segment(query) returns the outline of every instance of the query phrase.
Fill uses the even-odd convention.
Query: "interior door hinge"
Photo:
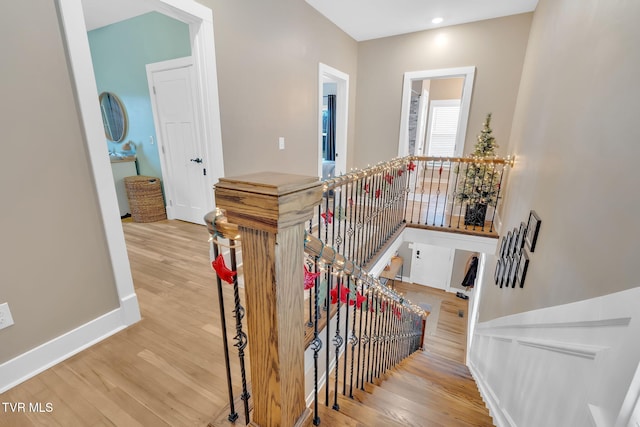
[[[203,175],[206,176],[207,175],[206,168],[203,168]]]

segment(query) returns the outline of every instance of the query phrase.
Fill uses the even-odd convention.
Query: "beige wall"
[[[529,210],[535,209],[542,221],[537,247],[530,257],[530,265],[524,288],[505,292],[492,285],[483,287],[480,320],[601,296],[640,285],[637,266],[640,249],[640,227],[637,216],[640,211],[640,194],[636,172],[640,155],[640,128],[637,117],[640,110],[640,51],[637,47],[640,34],[637,18],[640,14],[640,2],[609,2],[593,0],[541,0],[535,13],[512,130],[510,149],[517,155],[505,198],[504,230],[510,229],[527,219]],[[494,263],[489,261],[484,283],[490,283]]]
[[[198,0],[213,10],[225,170],[226,175],[235,175],[259,171],[279,171],[318,176],[318,63],[321,62],[350,75],[348,147],[348,167],[353,159],[354,144],[357,43],[305,2],[298,0],[282,0],[253,2],[218,0]],[[285,136],[286,149],[281,152],[278,148],[278,136]],[[247,83],[255,81],[264,82],[258,86]]]
[[[464,80],[463,78],[450,78],[448,79],[434,79],[430,81],[429,90],[429,97],[430,101],[435,100],[444,100],[461,99]]]
[[[512,119],[532,14],[523,14],[502,18],[362,42],[358,47],[358,92],[356,122],[356,166],[364,166],[395,157],[398,151],[403,76],[405,72],[468,66],[476,66],[476,75],[467,132],[465,153],[471,147],[487,113],[492,112],[494,117],[492,124],[498,144],[506,147],[511,128]],[[504,147],[498,153],[507,154]]]
[[[1,92],[3,99],[0,115],[2,119],[3,141],[0,159],[0,192],[3,198],[0,225],[0,303],[8,302],[16,325],[0,330],[0,363],[8,360],[116,308],[118,300],[95,190],[73,94],[54,3],[34,0],[25,0],[3,8],[0,17],[0,56],[2,60]]]

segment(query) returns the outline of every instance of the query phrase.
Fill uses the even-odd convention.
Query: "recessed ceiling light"
[[[443,22],[443,18],[441,17],[437,17],[433,19],[432,18],[432,23],[434,24],[438,24]]]

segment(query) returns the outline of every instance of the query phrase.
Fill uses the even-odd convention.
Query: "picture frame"
[[[523,247],[524,247],[526,234],[527,232],[527,225],[523,222],[521,222],[520,225],[519,232],[519,236],[518,240],[516,244],[516,250],[518,254],[521,252]]]
[[[504,260],[504,266],[501,277],[500,287],[508,287],[509,285],[509,279],[510,271],[512,267],[512,258],[508,255]]]
[[[494,275],[494,281],[497,286],[500,282],[503,265],[502,259],[498,259],[495,270]]]
[[[504,236],[501,238],[501,242],[499,247],[498,256],[500,258],[504,258],[507,244],[507,240],[506,236]]]
[[[508,285],[512,287],[513,288],[515,288],[517,280],[517,274],[519,266],[519,257],[515,256],[512,260],[512,265],[509,274],[508,281]]]
[[[509,251],[511,246],[512,234],[512,230],[508,231],[505,237],[506,241],[505,244],[504,253],[502,254],[502,258],[505,258],[510,255]]]
[[[516,251],[516,246],[519,239],[520,239],[519,232],[518,228],[514,228],[512,234],[512,238],[510,243],[509,252],[510,255],[513,256],[518,253]]]
[[[526,230],[527,230],[525,239],[525,243],[530,252],[533,253],[535,249],[540,228],[541,224],[540,218],[534,210],[531,210],[530,212]]]
[[[523,288],[529,264],[529,258],[526,250],[522,250],[519,260],[517,268],[517,274],[516,279],[522,289]],[[515,288],[515,283],[514,286]]]

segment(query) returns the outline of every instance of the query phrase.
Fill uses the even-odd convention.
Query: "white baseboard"
[[[58,337],[12,359],[0,364],[0,394],[72,356],[140,320],[136,295],[132,294],[123,300],[120,307]]]

